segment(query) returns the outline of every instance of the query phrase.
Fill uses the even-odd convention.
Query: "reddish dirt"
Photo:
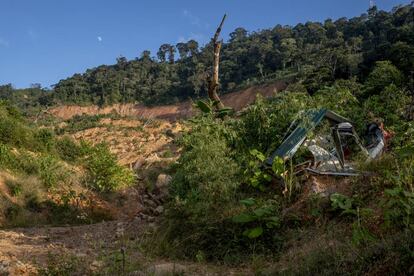
[[[48,112],[53,115],[62,119],[66,120],[76,115],[87,114],[85,115],[108,114],[114,112],[119,114],[122,116],[133,116],[145,118],[153,118],[174,121],[183,118],[187,118],[193,115],[194,113],[191,102],[189,100],[176,105],[168,105],[152,107],[148,107],[141,104],[117,104],[110,106],[101,108],[97,106],[61,106],[50,109]],[[257,94],[259,94],[265,97],[269,97],[282,90],[286,87],[286,83],[282,82],[275,82],[275,83],[258,86],[254,86],[237,92],[226,94],[221,97],[225,105],[233,108],[237,111],[254,102]]]

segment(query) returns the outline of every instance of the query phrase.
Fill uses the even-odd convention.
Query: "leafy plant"
[[[56,186],[58,182],[64,180],[65,176],[63,167],[62,166],[59,162],[58,160],[51,156],[45,156],[39,158],[39,174],[40,178],[44,184],[47,188],[51,188]]]
[[[265,155],[256,149],[249,150],[250,155],[254,159],[249,161],[248,167],[244,172],[248,182],[252,187],[257,188],[262,191],[264,191],[267,183],[269,183],[272,179],[272,174],[278,177],[283,177],[285,169],[284,161],[280,157],[276,157],[273,161],[270,173],[266,171],[264,166],[264,162],[266,158]]]
[[[396,187],[392,189],[385,189],[386,200],[382,203],[384,211],[384,217],[386,226],[401,226],[407,228],[412,228],[414,225],[414,192],[409,191],[405,190],[401,187]]]
[[[359,245],[366,243],[375,241],[375,238],[370,232],[363,224],[362,218],[365,217],[371,213],[371,210],[367,209],[362,209],[363,213],[358,207],[356,213],[357,217],[357,221],[352,224],[352,240],[354,244]]]
[[[244,172],[248,179],[248,182],[252,187],[257,188],[264,192],[266,185],[266,184],[270,182],[272,178],[271,175],[265,172],[262,167],[263,163],[264,162],[266,157],[265,158],[264,154],[259,151],[255,149],[251,149],[253,150],[250,150],[250,154],[254,159],[249,161],[248,165],[249,165],[247,169]]]
[[[357,211],[353,207],[353,200],[350,198],[344,195],[337,193],[335,193],[330,196],[331,204],[333,210],[340,210],[342,215],[350,214],[353,215],[357,215]]]
[[[86,182],[92,188],[101,192],[110,192],[122,187],[127,186],[133,183],[134,179],[133,173],[128,169],[118,164],[116,158],[109,150],[105,144],[99,144],[89,149],[89,153],[84,162],[87,173]]]
[[[247,198],[249,199],[240,200],[240,203],[244,205],[247,209],[246,211],[237,215],[232,217],[232,222],[244,225],[249,228],[243,231],[243,235],[249,238],[254,239],[259,237],[263,235],[264,231],[280,227],[281,221],[280,217],[278,215],[278,206],[274,205],[276,202],[268,202],[262,206],[256,206],[258,205],[255,199],[251,198]]]
[[[207,114],[214,115],[220,118],[222,118],[229,115],[233,113],[233,109],[228,107],[219,109],[220,110],[215,110],[218,103],[218,101],[213,101],[209,99],[207,100],[199,100],[195,103],[195,107],[197,107],[202,113]]]
[[[78,160],[82,155],[81,149],[79,145],[75,143],[75,141],[71,138],[67,136],[65,136],[62,138],[57,140],[56,143],[56,149],[58,154],[61,159],[70,162],[74,162]]]
[[[11,195],[14,196],[19,196],[21,194],[22,190],[21,184],[18,182],[10,180],[6,181],[6,184],[9,189]]]

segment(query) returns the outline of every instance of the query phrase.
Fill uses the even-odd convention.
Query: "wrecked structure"
[[[275,158],[280,158],[284,161],[291,160],[298,151],[302,145],[314,156],[299,164],[295,164],[295,173],[306,171],[312,174],[321,175],[348,176],[354,176],[359,174],[354,165],[353,158],[356,154],[360,155],[367,161],[378,158],[385,149],[386,140],[389,136],[380,123],[372,123],[368,125],[363,142],[355,131],[353,123],[346,118],[332,111],[323,108],[321,109],[309,110],[302,113],[300,118],[292,122],[281,144],[265,162],[265,165],[271,167]],[[316,127],[320,126],[325,119],[329,122],[329,134],[327,135],[311,135]]]

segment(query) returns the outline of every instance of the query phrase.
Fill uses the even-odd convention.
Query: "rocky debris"
[[[133,169],[136,171],[142,168],[146,161],[144,157],[139,157],[141,158],[138,158],[133,166]]]
[[[175,275],[182,275],[187,272],[187,268],[185,266],[175,263],[162,263],[164,264],[159,264],[153,265],[147,268],[142,271],[137,271],[130,274],[133,275],[137,275],[141,276],[148,275],[160,276]]]
[[[164,174],[159,174],[157,178],[157,180],[155,186],[159,191],[163,191],[169,188],[168,187],[168,186],[172,180],[172,177],[170,175]]]
[[[18,260],[14,257],[8,258],[6,258],[0,255],[0,275],[37,275],[37,270],[34,266],[27,264],[24,263]]]
[[[168,195],[168,187],[172,179],[171,175],[163,174],[159,174],[155,185],[155,189],[151,191],[147,190],[148,189],[143,188],[138,197],[140,203],[142,207],[138,214],[134,218],[135,221],[140,221],[154,222],[157,216],[159,216],[164,213],[164,207],[163,205]]]
[[[6,260],[0,260],[0,275],[7,275],[9,274],[9,270],[10,262]]]
[[[91,272],[99,272],[99,271],[104,265],[105,264],[101,261],[95,260],[90,264],[89,270],[90,269]]]
[[[159,206],[154,210],[156,214],[161,215],[164,211],[164,207],[163,206]]]

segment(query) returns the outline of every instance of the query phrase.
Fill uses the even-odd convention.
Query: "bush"
[[[397,126],[402,124],[404,119],[406,108],[410,100],[409,96],[407,95],[405,91],[393,84],[392,84],[377,92],[380,94],[371,96],[365,101],[364,106],[364,113],[369,116],[373,116],[378,117],[383,119],[386,126]],[[369,120],[373,118],[367,118]]]
[[[55,148],[55,137],[54,132],[46,128],[42,128],[40,129],[34,133],[34,138],[35,144],[39,151],[50,152],[54,150]]]
[[[90,147],[89,151],[84,163],[86,171],[86,181],[87,185],[96,190],[102,192],[110,192],[122,187],[132,184],[134,180],[134,176],[130,170],[118,164],[115,156],[111,154],[108,148],[105,144],[99,144],[93,147]]]
[[[60,181],[64,181],[66,177],[67,177],[66,172],[63,167],[59,162],[58,160],[51,156],[46,155],[48,156],[44,156],[38,157],[39,167],[39,176],[46,188],[50,189],[51,188],[56,187],[58,182]]]
[[[402,73],[389,61],[377,61],[374,68],[368,77],[364,84],[365,88],[365,95],[368,96],[378,94],[382,91],[388,86],[392,84],[397,86],[401,86],[403,79]]]
[[[302,93],[289,93],[283,92],[278,94],[273,98],[268,100],[259,97],[254,104],[248,107],[245,113],[241,116],[240,121],[236,122],[234,128],[236,132],[237,142],[237,151],[241,151],[248,156],[249,149],[255,149],[265,153],[275,148],[280,144],[287,129],[296,116],[298,112],[314,107],[313,100],[308,94]]]
[[[64,136],[63,138],[57,140],[56,143],[56,149],[58,154],[61,159],[70,162],[75,162],[82,156],[82,152],[80,147],[73,139],[68,136]]]
[[[238,186],[238,176],[240,172],[240,168],[231,157],[232,154],[228,147],[227,141],[223,134],[223,130],[224,126],[220,122],[216,122],[210,118],[205,118],[196,125],[193,125],[192,130],[188,135],[184,136],[182,143],[185,149],[178,162],[177,171],[174,177],[171,187],[171,194],[189,202],[189,204],[195,204],[200,203],[205,204],[222,203],[232,199]]]
[[[32,146],[30,142],[31,140],[32,132],[25,126],[21,123],[9,117],[5,117],[0,120],[0,141],[1,143],[15,146],[19,147],[26,146]]]

